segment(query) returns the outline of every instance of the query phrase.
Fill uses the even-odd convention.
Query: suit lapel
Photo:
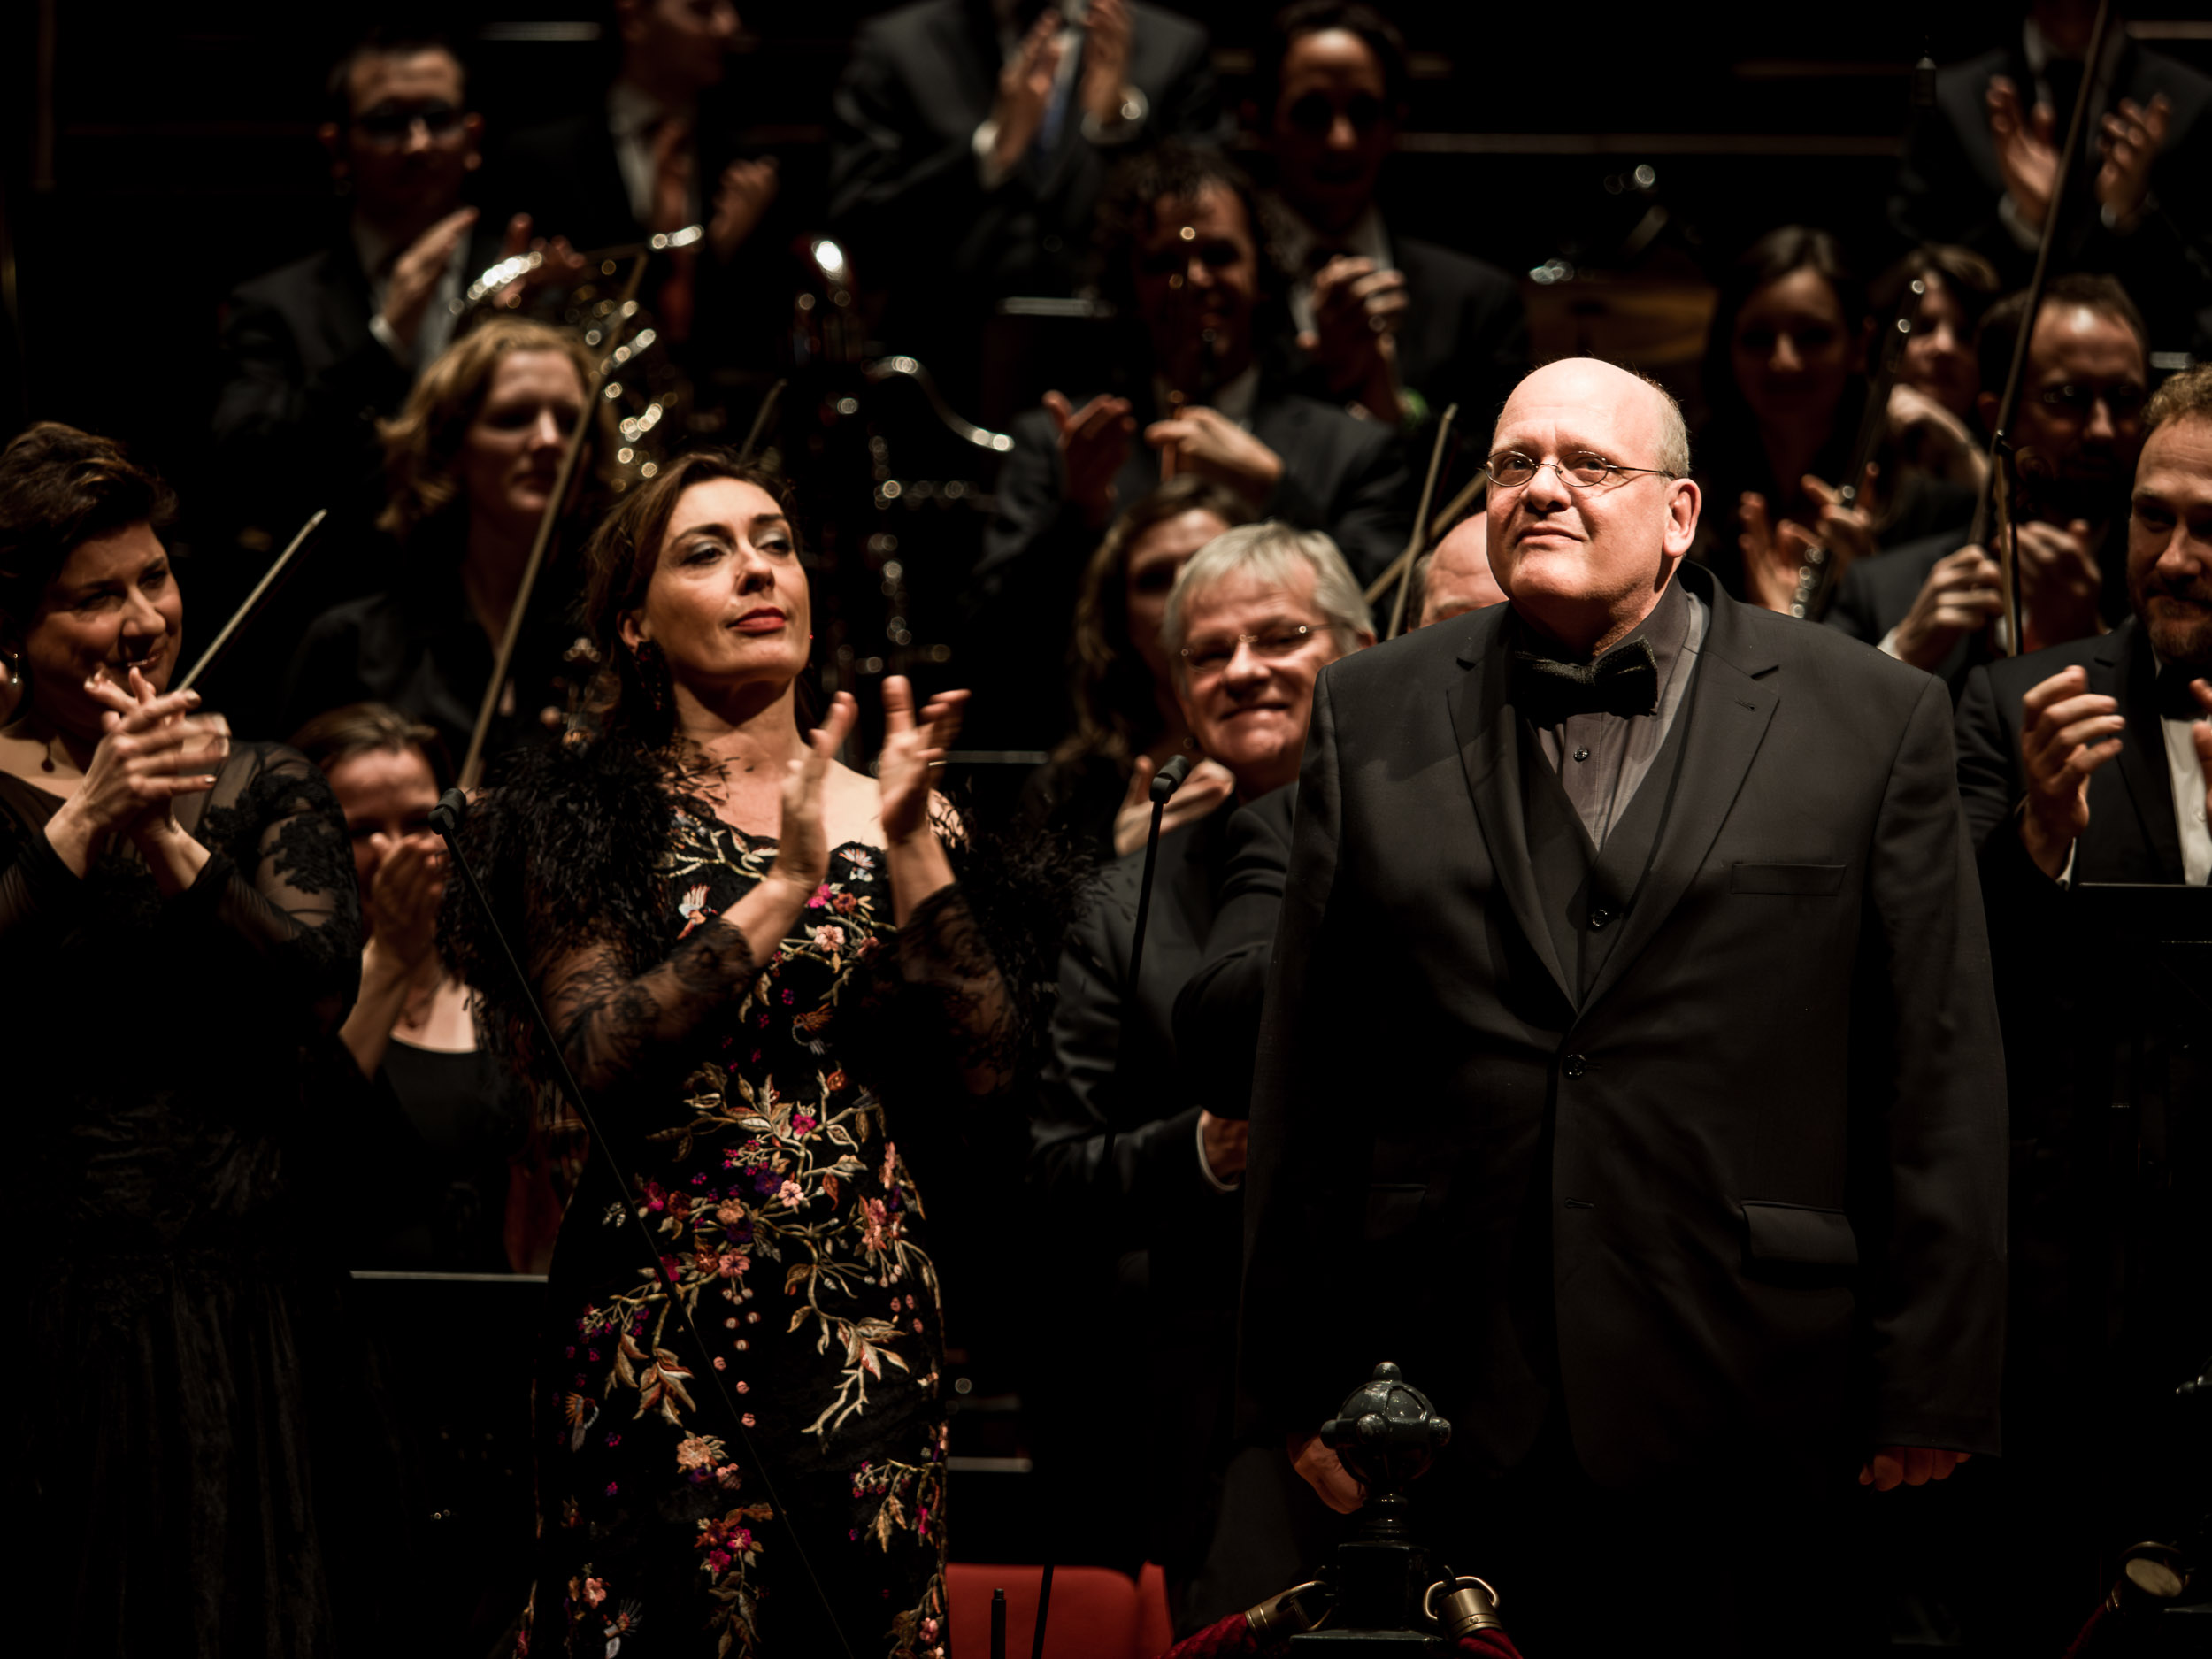
[[[1503,888],[1521,931],[1570,1004],[1577,998],[1560,961],[1545,919],[1526,837],[1517,713],[1508,699],[1502,625],[1507,607],[1500,606],[1485,622],[1463,661],[1467,670],[1447,692],[1451,718],[1475,812],[1500,886]]]
[[[1686,565],[1683,569],[1711,614],[1694,684],[1678,718],[1687,721],[1673,801],[1642,887],[1622,922],[1622,934],[1593,983],[1584,1006],[1594,1006],[1636,960],[1689,889],[1741,789],[1778,703],[1778,695],[1757,677],[1776,664],[1770,654],[1746,654],[1730,601]],[[1640,787],[1665,788],[1670,781],[1654,772]]]
[[[2139,624],[2131,620],[2108,638],[2096,657],[2091,690],[2118,698],[2128,726],[2116,764],[2162,879],[2181,881],[2185,872],[2162,726],[2158,715],[2154,657]]]

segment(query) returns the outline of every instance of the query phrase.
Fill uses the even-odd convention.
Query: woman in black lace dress
[[[932,821],[930,770],[954,731],[962,693],[938,699],[917,717],[903,680],[886,683],[887,741],[872,780],[833,760],[856,712],[841,695],[818,731],[802,733],[795,696],[809,651],[810,600],[783,485],[772,474],[718,454],[693,453],[619,505],[590,547],[588,612],[617,685],[590,744],[527,757],[471,815],[470,838],[564,1046],[645,1212],[660,1256],[648,1260],[597,1156],[568,1211],[555,1256],[536,1406],[541,1561],[526,1636],[532,1655],[834,1654],[824,1600],[854,1654],[939,1656],[947,1651],[941,1327],[938,1283],[909,1156],[951,1132],[963,1100],[1002,1086],[1009,1003]],[[449,898],[449,938],[491,1018],[526,1055],[516,993],[465,907]],[[774,1496],[738,1449],[742,1433],[764,1460]],[[708,1345],[697,1353],[675,1308],[680,1300]]]
[[[0,650],[20,699],[0,742],[0,1025],[10,1105],[11,1471],[19,1584],[11,1633],[35,1653],[311,1656],[339,1651],[360,1628],[333,1606],[329,1586],[352,1565],[327,1527],[335,1483],[309,1454],[319,1434],[360,1440],[365,1425],[324,1386],[347,1386],[358,1368],[318,1369],[335,1277],[317,1271],[314,1141],[329,1131],[303,1082],[302,1048],[335,1029],[354,994],[357,910],[343,825],[321,775],[289,749],[229,742],[221,722],[167,687],[179,667],[183,605],[160,537],[168,493],[106,441],[50,424],[31,428],[0,455]]]

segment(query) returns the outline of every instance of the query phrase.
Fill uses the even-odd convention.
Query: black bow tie
[[[1658,679],[1655,655],[1647,641],[1639,638],[1620,645],[1591,664],[1566,662],[1532,651],[1517,651],[1513,654],[1515,697],[1523,712],[1537,725],[1550,726],[1578,713],[1609,713],[1623,717],[1652,713],[1657,703]]]
[[[2161,718],[2191,721],[2212,718],[2190,689],[2191,680],[2203,678],[2212,684],[2212,671],[2195,669],[2175,664],[2164,664],[2160,666],[2155,680],[2155,701]]]

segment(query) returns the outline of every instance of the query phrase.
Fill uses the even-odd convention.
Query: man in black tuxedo
[[[1958,710],[1960,789],[1979,856],[2012,1087],[2014,1264],[2004,1480],[1989,1496],[2017,1518],[2019,1545],[1957,1586],[1968,1617],[1992,1622],[1992,1651],[2023,1652],[2063,1641],[2063,1619],[2033,1623],[2036,1583],[2108,1584],[2125,1545],[2189,1520],[2155,1485],[2171,1463],[2170,1391],[2212,1345],[2201,1276],[2212,1266],[2212,1079],[2204,1005],[2178,998],[2144,947],[2118,943],[2083,884],[2206,885],[2212,878],[2212,368],[2198,367],[2167,381],[2147,405],[2128,533],[2131,616],[2111,633],[1977,667]],[[2201,909],[2167,907],[2182,936],[2205,926]]]
[[[323,250],[240,286],[226,305],[221,329],[222,380],[213,419],[218,465],[250,547],[282,541],[317,507],[368,520],[383,501],[377,420],[396,413],[420,370],[450,341],[454,320],[449,306],[475,274],[501,257],[502,240],[463,199],[465,184],[479,167],[482,119],[468,110],[464,68],[450,48],[434,37],[373,31],[338,61],[329,79],[329,119],[320,130],[334,180],[350,198],[345,226]]]
[[[2074,188],[2078,190],[2054,250],[2057,271],[2106,271],[2124,280],[2148,315],[2154,349],[2208,355],[2212,341],[2212,198],[2201,182],[2212,163],[2212,78],[2138,42],[2116,15],[2101,73],[2093,73],[2085,60],[2096,9],[2094,0],[2033,0],[2008,42],[1938,73],[1934,106],[1916,121],[1892,195],[1890,219],[1908,241],[1965,244],[1990,259],[2012,284],[2028,280],[2051,201],[2057,159],[2074,106],[2086,86],[2093,98]]]
[[[1003,741],[1055,741],[1064,716],[1033,693],[1060,680],[1081,570],[1117,510],[1156,487],[1170,465],[1206,476],[1248,498],[1256,514],[1329,534],[1361,581],[1370,581],[1402,547],[1409,527],[1410,481],[1394,431],[1283,387],[1262,353],[1281,310],[1281,281],[1259,239],[1254,196],[1241,172],[1214,150],[1165,144],[1118,173],[1106,213],[1102,255],[1118,307],[1131,319],[1125,393],[1102,393],[1078,406],[1057,390],[1018,419],[996,487],[997,509],[967,594],[979,666],[995,683],[1025,693],[1025,707],[1012,709],[979,695],[978,718]],[[1010,713],[1033,724],[1005,726]]]
[[[1279,257],[1294,276],[1288,299],[1306,370],[1299,387],[1415,431],[1454,401],[1475,421],[1486,424],[1529,365],[1528,325],[1517,286],[1504,272],[1453,250],[1389,233],[1375,199],[1383,165],[1395,148],[1407,106],[1409,77],[1402,39],[1390,20],[1372,6],[1334,0],[1300,0],[1276,19],[1264,90],[1276,173],[1275,194],[1266,204]]]
[[[499,151],[488,193],[503,211],[524,213],[572,248],[588,250],[633,244],[650,234],[703,225],[705,242],[656,257],[642,291],[659,334],[692,362],[763,370],[788,318],[797,275],[763,227],[778,200],[779,172],[773,157],[740,155],[738,111],[724,83],[741,22],[732,0],[616,0],[609,9],[621,44],[621,64],[602,102],[580,112],[517,132]]]
[[[2148,359],[2141,318],[2124,289],[2108,277],[2070,273],[2051,282],[2038,311],[2010,434],[2021,452],[2020,575],[2028,638],[2034,648],[2093,635],[2125,616],[2126,493],[2140,442]],[[2002,610],[1997,561],[1961,530],[1901,545],[1850,565],[1824,621],[1833,627],[1944,680],[1956,701],[1972,669],[1993,657],[1989,625]],[[2027,300],[2024,290],[1991,307],[1978,334],[1981,420],[1993,426]]]
[[[882,335],[895,349],[921,357],[950,388],[967,392],[982,327],[999,298],[1071,294],[1091,249],[1093,219],[1112,164],[1121,156],[1171,138],[1212,142],[1221,121],[1205,30],[1185,16],[1133,0],[1064,0],[1056,7],[1028,0],[919,0],[865,21],[835,96],[831,164],[831,229],[849,246],[862,285],[890,295]]]
[[[1385,1357],[1431,1392],[1456,1432],[1440,1468],[1414,1489],[1433,1541],[1456,1570],[1495,1575],[1517,1636],[1548,1654],[1633,1652],[1650,1640],[1652,1609],[1683,1597],[1703,1654],[1842,1649],[1855,1612],[1839,1540],[1854,1484],[1921,1484],[1996,1446],[2004,1265],[2003,1086],[1975,875],[1955,795],[1948,703],[1938,683],[1838,638],[1732,602],[1685,558],[1701,505],[1678,410],[1658,388],[1607,364],[1572,358],[1534,372],[1509,398],[1494,435],[1488,511],[1492,568],[1511,603],[1429,628],[1324,672],[1308,741],[1250,1128],[1241,1373],[1251,1432],[1273,1438],[1340,1508],[1362,1496],[1314,1428]]]

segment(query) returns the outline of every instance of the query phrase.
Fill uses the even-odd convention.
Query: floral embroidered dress
[[[764,971],[711,1006],[672,1051],[636,1048],[623,1087],[598,1091],[602,1125],[647,1215],[659,1260],[648,1263],[602,1160],[595,1156],[570,1207],[551,1270],[549,1315],[535,1400],[541,1544],[526,1652],[647,1659],[660,1655],[781,1655],[839,1651],[794,1541],[793,1527],[854,1653],[941,1658],[948,1651],[944,1582],[945,1417],[939,1398],[943,1351],[937,1278],[924,1237],[924,1210],[882,1098],[861,1079],[902,1063],[879,992],[899,950],[882,852],[850,842],[833,852],[828,876]],[[680,810],[656,879],[677,952],[767,873],[776,844]],[[688,1307],[773,1482],[772,1498],[733,1448],[734,1432],[675,1309]],[[959,901],[949,887],[909,924],[926,930]]]

